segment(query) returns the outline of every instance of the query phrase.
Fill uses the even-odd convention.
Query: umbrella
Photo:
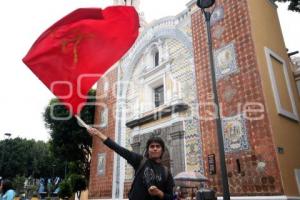
[[[189,181],[181,181],[175,180],[175,186],[179,186],[181,188],[199,188],[200,186],[201,185],[197,182]]]
[[[192,189],[191,196],[191,198],[193,198],[195,193],[194,192],[194,188],[198,189],[202,186],[198,183],[204,182],[209,180],[203,175],[199,172],[188,171],[184,171],[179,173],[174,177],[175,183],[176,186],[180,186],[180,188],[188,188]]]
[[[208,180],[207,177],[206,177],[199,172],[188,171],[184,171],[179,173],[174,177],[174,180],[179,181],[186,181],[199,182],[203,182]]]

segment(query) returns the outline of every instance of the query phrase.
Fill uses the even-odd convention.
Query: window
[[[163,85],[160,86],[154,89],[154,99],[155,107],[159,107],[160,105],[164,104],[164,89]]]
[[[98,154],[98,160],[97,171],[98,175],[105,175],[105,169],[106,159],[106,155],[105,153],[102,153]]]
[[[271,50],[265,47],[265,51],[270,79],[276,106],[277,111],[280,115],[294,120],[299,121],[298,111],[297,110],[294,97],[291,86],[290,79],[288,73],[288,68],[285,61],[277,54]]]
[[[154,67],[155,67],[159,65],[159,53],[157,50],[154,54]]]

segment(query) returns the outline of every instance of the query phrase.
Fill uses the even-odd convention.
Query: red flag
[[[67,106],[71,113],[75,114],[79,113],[82,106],[86,100],[86,96],[89,90],[106,70],[121,58],[133,44],[138,36],[139,20],[138,15],[133,7],[127,6],[115,6],[104,9],[92,8],[78,9],[69,14],[57,22],[45,31],[36,41],[23,59],[23,61],[42,82]]]

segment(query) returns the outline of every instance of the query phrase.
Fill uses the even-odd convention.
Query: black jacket
[[[164,192],[164,196],[163,200],[173,200],[173,189],[174,183],[173,178],[170,172],[168,170],[168,174],[165,174],[164,166],[151,160],[147,160],[143,167],[141,169],[139,173],[135,175],[129,198],[131,200],[159,200],[159,197],[150,196],[148,192],[148,188],[152,185],[157,186],[160,190]],[[104,143],[106,145],[117,153],[125,159],[126,159],[129,164],[133,167],[136,172],[143,158],[143,156],[134,152],[128,150],[124,148],[108,138]]]

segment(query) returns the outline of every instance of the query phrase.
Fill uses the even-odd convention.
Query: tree
[[[6,178],[13,178],[17,175],[25,175],[26,173],[26,163],[28,158],[27,157],[26,153],[27,151],[25,141],[20,138],[16,138],[14,139],[8,139],[1,141],[0,145],[1,159],[1,167],[0,172],[1,176],[5,177]]]
[[[289,4],[288,9],[292,11],[300,12],[300,1],[298,0],[276,0],[274,1],[281,2],[289,2]]]
[[[62,176],[64,167],[59,165],[59,163],[53,156],[49,149],[49,143],[47,142],[30,140],[18,138],[8,139],[0,141],[0,175],[5,178],[13,179],[17,176],[24,176],[26,177],[31,176],[35,178],[46,177],[52,177],[53,166],[52,168],[53,163],[57,163],[56,171],[56,175]]]
[[[85,128],[79,126],[76,119],[73,117],[69,119],[65,120],[58,120],[69,116],[69,111],[62,105],[58,105],[59,101],[58,99],[52,99],[46,109],[44,113],[44,119],[46,127],[50,129],[51,140],[50,141],[50,147],[55,157],[63,163],[66,161],[70,164],[76,166],[73,173],[81,174],[88,178],[89,178],[91,151],[92,140]],[[88,101],[88,105],[84,106],[80,114],[81,118],[88,124],[93,124],[94,120],[95,105],[94,107],[95,98],[89,98]],[[92,90],[88,93],[90,97],[95,97],[96,90]]]
[[[26,178],[24,177],[26,176],[21,176],[17,175],[13,180],[13,186],[16,191],[17,194],[24,193],[24,183]]]
[[[59,197],[63,199],[69,199],[72,195],[72,190],[70,182],[68,179],[64,179],[60,184],[59,186],[60,190],[58,194]]]
[[[69,178],[70,183],[72,191],[73,192],[77,194],[77,198],[80,199],[81,191],[86,190],[87,186],[87,183],[85,178],[81,175],[75,174],[71,174]]]

